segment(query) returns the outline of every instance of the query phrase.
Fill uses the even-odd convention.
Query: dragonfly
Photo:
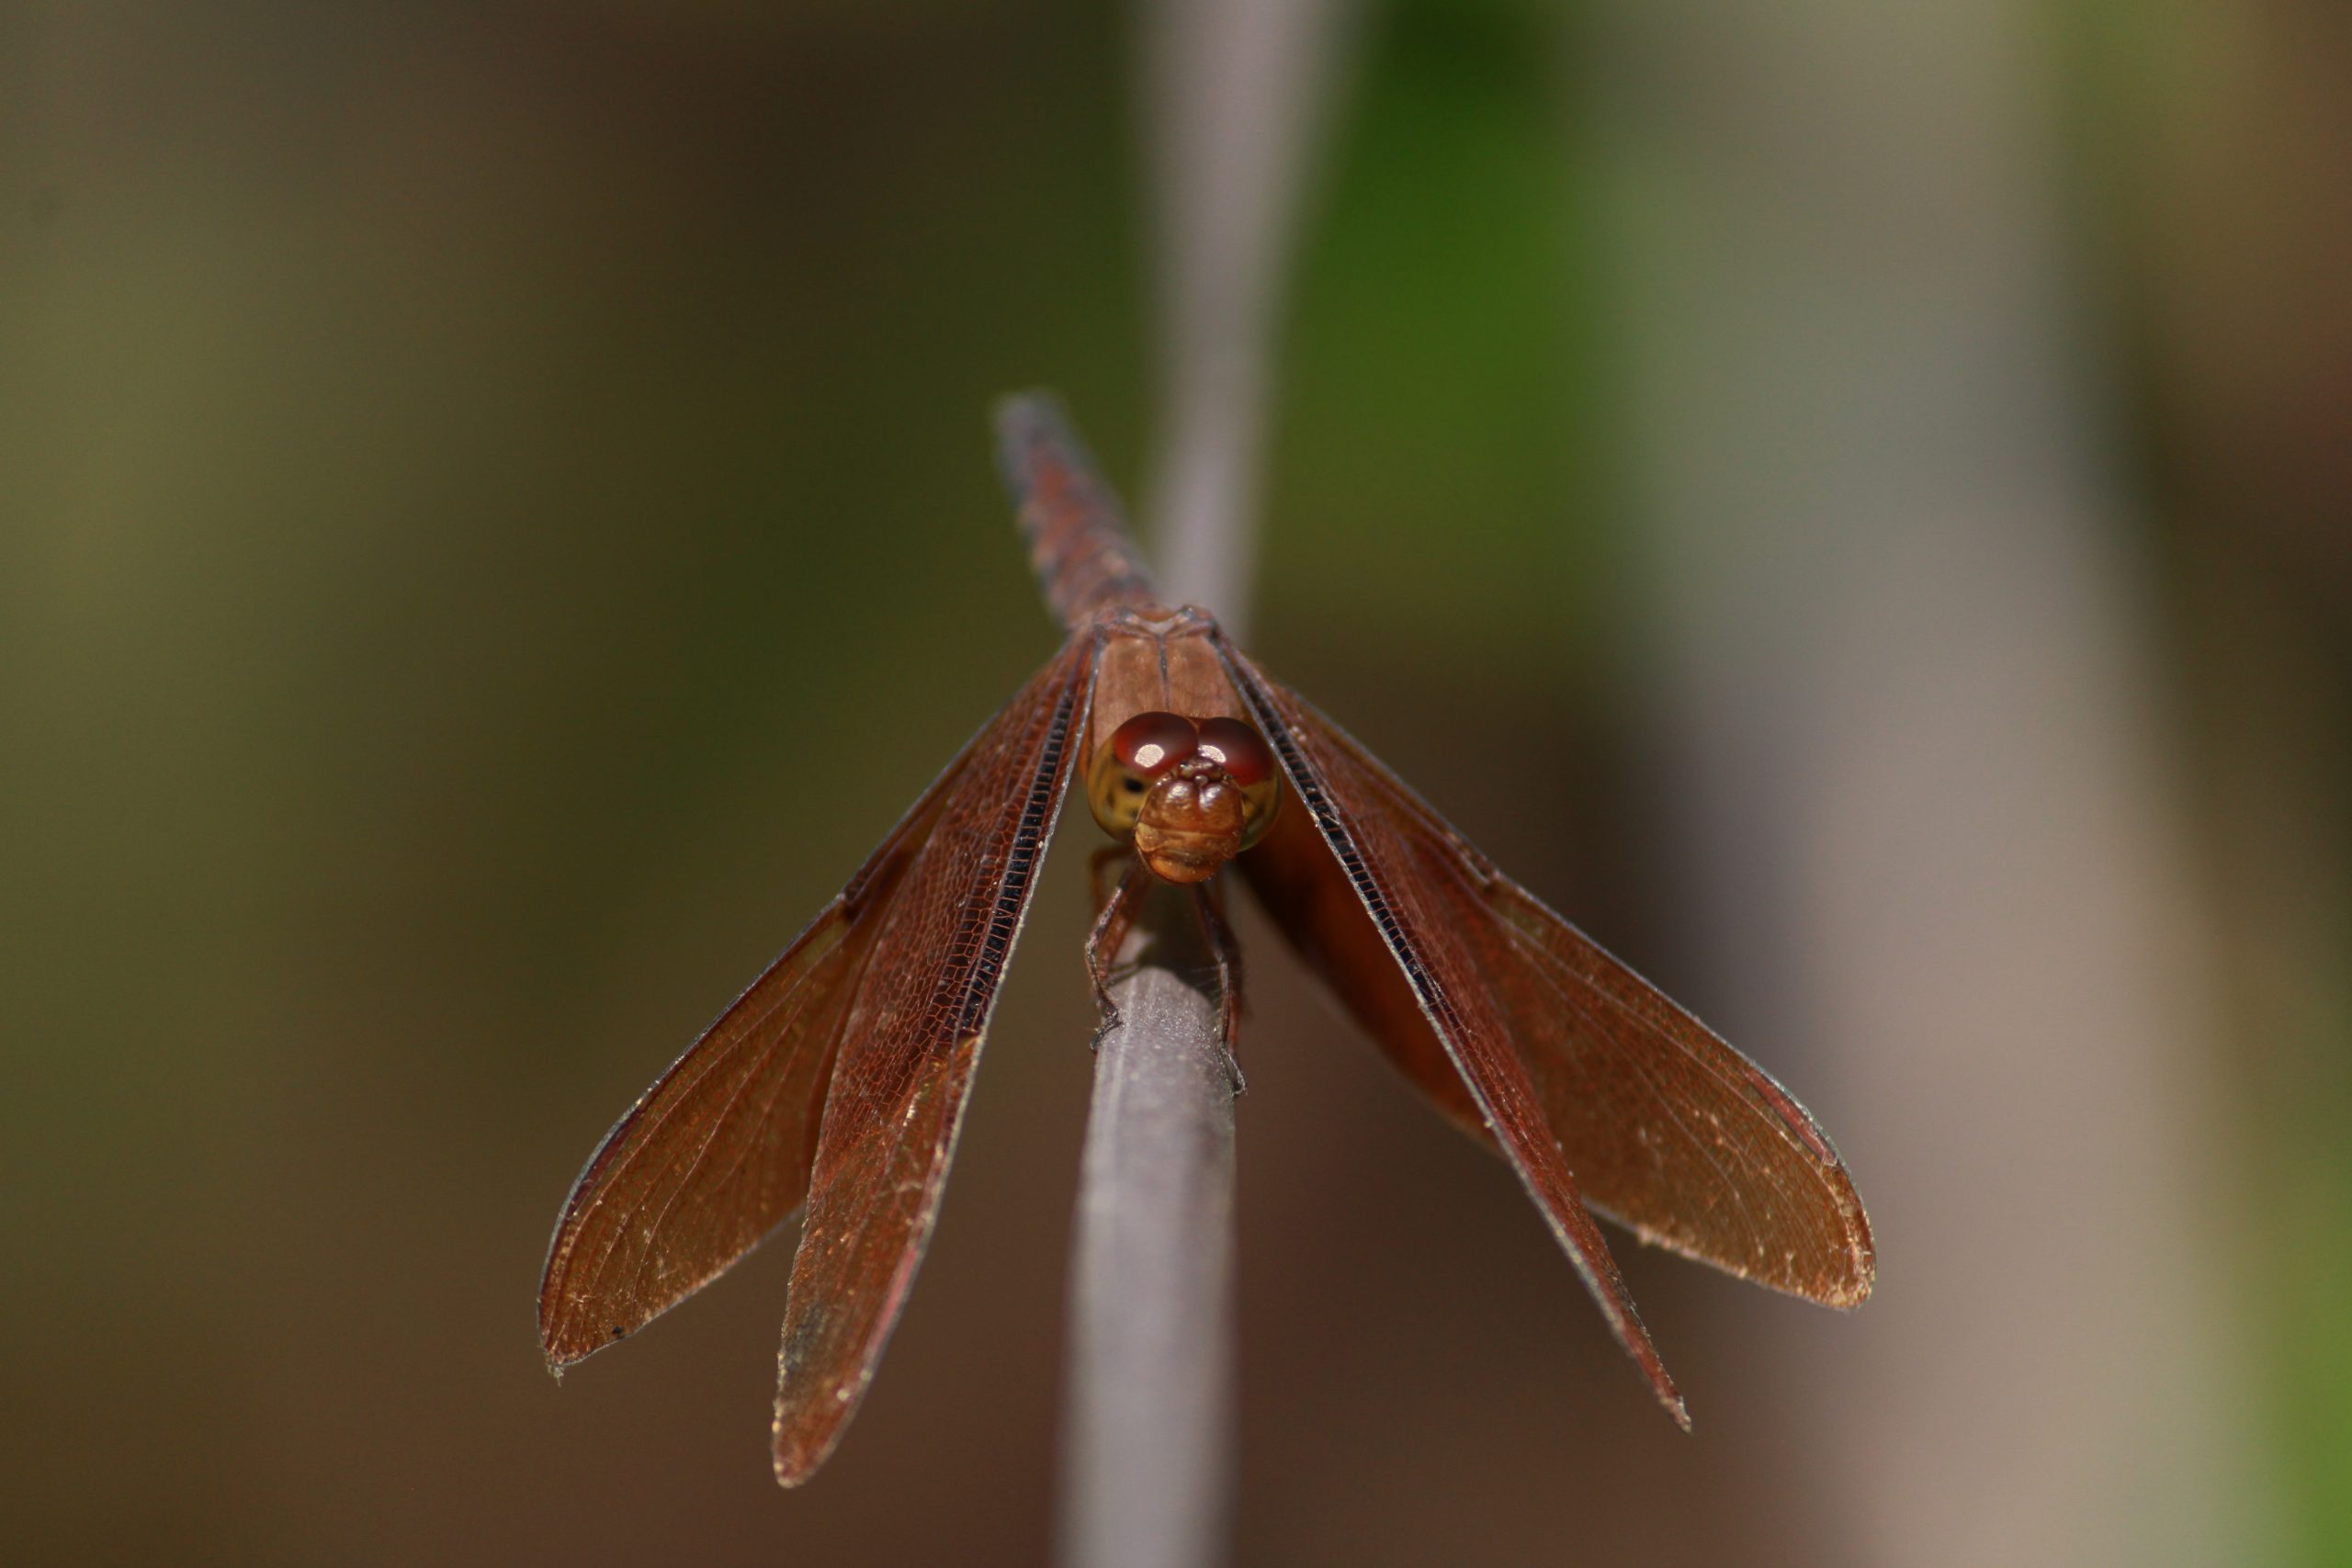
[[[1218,892],[1227,865],[1381,1051],[1439,1113],[1503,1157],[1574,1266],[1613,1336],[1678,1424],[1689,1413],[1634,1306],[1594,1216],[1736,1276],[1838,1308],[1859,1306],[1874,1282],[1874,1248],[1864,1208],[1839,1155],[1806,1110],[1771,1077],[1505,874],[1350,735],[1250,659],[1204,608],[1165,604],[1114,498],[1056,400],[1035,393],[1006,400],[996,417],[1000,463],[1045,600],[1069,633],[1061,649],[952,760],[830,904],[613,1126],[572,1186],[554,1230],[537,1299],[542,1349],[554,1372],[629,1336],[717,1278],[802,1210],[783,1327],[772,1453],[779,1483],[804,1483],[833,1451],[870,1383],[931,1236],[992,1008],[1066,795],[1078,788],[1126,869],[1100,903],[1086,956],[1099,1005],[1141,901],[1160,883],[1187,890],[1215,957],[1227,1061],[1239,1019],[1238,964]]]

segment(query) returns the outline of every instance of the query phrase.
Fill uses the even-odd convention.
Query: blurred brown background
[[[1255,923],[1241,1157],[1241,1562],[2352,1562],[2352,18],[2318,0],[1908,8],[1390,0],[1341,26],[1276,356],[1252,644],[1527,883],[1783,1076],[1839,1139],[1879,1227],[1880,1296],[1839,1317],[1626,1247],[1626,1271],[1699,1422],[1688,1439],[1657,1416],[1505,1172],[1413,1103]],[[830,1469],[797,1495],[772,1487],[763,1442],[788,1247],[774,1245],[637,1345],[551,1384],[534,1347],[533,1287],[557,1201],[609,1120],[829,896],[934,769],[1052,648],[990,468],[983,412],[1004,389],[1055,384],[1131,491],[1153,461],[1156,312],[1137,15],[1084,5],[31,3],[0,11],[0,1033],[8,1085],[0,1149],[0,1549],[14,1562],[1030,1562],[1047,1551],[1065,1247],[1088,1077],[1080,820],[1054,860],[999,1016],[936,1244],[867,1405]]]

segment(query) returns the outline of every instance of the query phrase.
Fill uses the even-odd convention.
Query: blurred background
[[[1803,1306],[1627,1244],[1624,1267],[1698,1425],[1662,1420],[1505,1171],[1419,1108],[1245,911],[1255,1010],[1242,1043],[1240,1562],[2352,1562],[2352,14],[2319,0],[1898,7],[1683,0],[1332,0],[1304,26],[1272,292],[1252,645],[1525,882],[1787,1080],[1839,1140],[1878,1229],[1879,1294],[1851,1316]],[[626,1350],[550,1382],[534,1344],[533,1292],[556,1205],[605,1125],[832,892],[945,758],[1054,647],[993,478],[984,411],[1005,389],[1060,387],[1120,485],[1151,494],[1183,338],[1182,130],[1236,67],[1180,60],[1151,6],[671,3],[150,6],[36,0],[0,11],[0,1548],[16,1562],[1034,1562],[1048,1551],[1065,1255],[1088,1077],[1081,819],[1048,870],[997,1021],[934,1248],[861,1419],[811,1487],[777,1493],[764,1449],[788,1236]]]

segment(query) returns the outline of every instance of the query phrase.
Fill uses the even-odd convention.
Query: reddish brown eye
[[[1110,739],[1110,750],[1126,768],[1146,778],[1154,777],[1193,755],[1198,745],[1198,733],[1191,721],[1173,714],[1156,712],[1137,715],[1120,726]]]
[[[1199,725],[1198,749],[1203,755],[1217,762],[1233,781],[1247,789],[1272,776],[1275,760],[1267,743],[1255,729],[1240,719],[1217,716]]]

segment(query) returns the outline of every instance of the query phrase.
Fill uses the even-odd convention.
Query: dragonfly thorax
[[[1179,715],[1156,712],[1136,715],[1117,728],[1094,759],[1088,778],[1088,802],[1099,824],[1115,840],[1133,844],[1147,868],[1163,880],[1180,884],[1199,883],[1258,840],[1272,819],[1280,800],[1279,777],[1271,750],[1258,732],[1242,720],[1219,716],[1196,723]]]

